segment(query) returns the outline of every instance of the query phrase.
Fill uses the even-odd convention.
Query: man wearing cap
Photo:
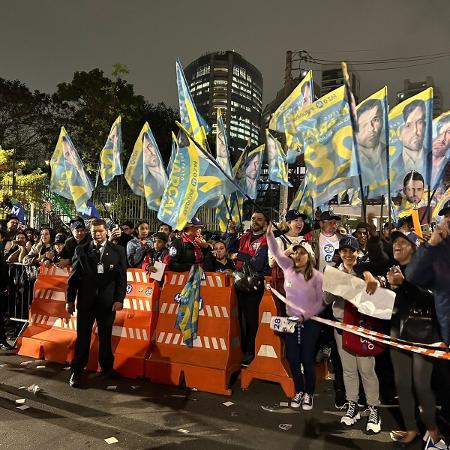
[[[70,223],[70,229],[72,233],[72,237],[68,238],[65,242],[65,246],[60,255],[60,260],[57,264],[59,268],[64,268],[72,264],[72,259],[75,253],[75,250],[78,245],[83,245],[89,243],[92,239],[91,235],[87,233],[84,221],[80,216],[76,218],[71,220]]]
[[[126,264],[125,250],[121,247],[112,243],[107,240],[107,229],[106,222],[101,219],[94,219],[91,223],[91,233],[94,241],[76,247],[71,274],[68,281],[66,310],[69,314],[73,314],[75,310],[75,299],[77,312],[77,338],[74,357],[71,364],[72,373],[69,381],[70,387],[79,387],[81,376],[88,361],[92,329],[95,320],[97,324],[99,343],[99,363],[105,375],[114,375],[113,368],[114,358],[111,346],[112,329],[116,313],[122,309],[127,287]]]
[[[177,272],[185,272],[190,270],[193,264],[202,264],[206,253],[211,250],[209,245],[201,236],[200,232],[204,225],[202,221],[197,217],[193,217],[186,225],[180,237],[172,241],[169,251],[169,257],[168,262],[169,270]]]
[[[6,219],[6,227],[7,225],[6,233],[3,240],[4,254],[6,255],[15,241],[16,234],[18,231],[19,224],[19,220],[17,216],[13,215],[9,215]]]
[[[339,242],[343,236],[337,232],[337,222],[341,220],[341,217],[336,215],[331,211],[325,211],[320,214],[320,230],[315,230],[313,233],[311,245],[312,245],[316,258],[316,266],[320,272],[324,271],[326,265],[332,264],[334,255],[339,246]]]
[[[364,223],[365,222],[361,222],[357,224],[355,231],[353,234],[357,239],[359,244],[359,253],[358,257],[363,259],[366,255],[368,251],[367,245],[368,243],[368,224]]]

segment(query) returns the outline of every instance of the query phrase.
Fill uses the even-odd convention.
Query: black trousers
[[[115,312],[110,309],[97,308],[77,311],[77,339],[75,347],[75,354],[71,366],[73,372],[79,373],[83,371],[89,359],[89,354],[92,328],[95,320],[97,324],[99,343],[99,362],[102,369],[107,371],[113,368],[114,358],[112,351],[111,339],[112,335],[112,328],[115,318]]]
[[[315,360],[321,328],[319,324],[311,320],[305,322],[303,327],[297,325],[294,333],[285,333],[286,357],[288,359],[295,385],[296,393],[305,392],[309,394],[314,394],[316,377],[315,376]],[[303,375],[300,367],[303,366]]]
[[[236,289],[238,302],[241,331],[241,343],[244,354],[255,355],[255,340],[259,324],[259,307],[264,291],[264,287],[263,285],[254,293],[247,293],[237,290]]]

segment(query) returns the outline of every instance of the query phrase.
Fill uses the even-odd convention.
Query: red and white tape
[[[450,360],[450,352],[436,349],[444,349],[448,348],[446,344],[442,342],[430,344],[416,343],[394,338],[390,336],[358,326],[346,324],[339,322],[314,316],[310,319],[342,330],[347,331],[359,336],[394,347],[431,357]],[[277,291],[270,286],[269,289],[282,301],[289,306],[295,309],[299,308],[287,299]]]

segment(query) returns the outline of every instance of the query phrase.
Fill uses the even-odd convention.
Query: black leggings
[[[437,428],[435,419],[436,411],[435,397],[431,389],[431,379],[433,368],[433,363],[432,359],[418,354],[396,349],[391,352],[391,356],[394,369],[396,387],[401,411],[405,424],[406,430],[411,431],[416,430],[417,426],[416,419],[416,407],[414,393],[416,394],[418,402],[422,409],[421,418],[428,430],[434,430]]]

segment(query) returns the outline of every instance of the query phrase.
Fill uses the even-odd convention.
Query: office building
[[[424,81],[413,82],[408,79],[404,79],[404,86],[403,90],[397,93],[397,103],[400,103],[409,98],[417,94],[430,87],[433,87],[433,119],[441,114],[442,114],[442,95],[439,89],[434,84],[432,77],[429,76],[428,75]]]

